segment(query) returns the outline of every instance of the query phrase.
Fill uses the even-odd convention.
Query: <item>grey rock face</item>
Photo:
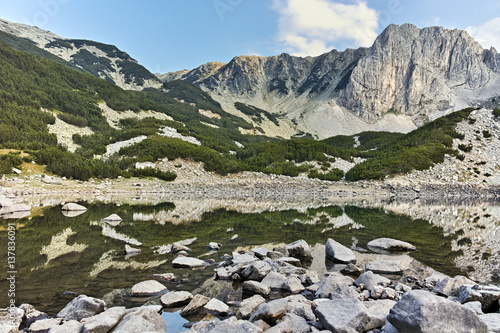
[[[314,312],[323,326],[325,328],[333,332],[363,332],[363,330],[369,321],[369,317],[366,313],[366,308],[361,301],[353,299],[345,298],[343,299],[335,299],[319,303]]]
[[[167,289],[164,285],[159,282],[155,280],[146,280],[148,281],[143,281],[136,284],[131,288],[131,295],[135,297],[147,297],[152,296],[159,295],[167,291]]]
[[[356,258],[354,252],[348,248],[337,242],[332,239],[328,239],[326,243],[325,251],[326,257],[334,261],[335,261],[347,264],[356,262]]]
[[[409,24],[399,26],[391,25],[378,37],[368,53],[353,70],[345,89],[338,100],[338,104],[352,110],[358,115],[368,120],[374,120],[392,109],[412,116],[418,113],[425,113],[429,106],[433,109],[446,109],[451,107],[451,94],[459,87],[470,90],[484,87],[491,77],[492,72],[483,59],[484,49],[464,31],[456,30],[446,30],[440,27],[433,27],[421,29]]]
[[[372,249],[379,249],[387,251],[415,251],[416,247],[409,243],[394,239],[388,238],[378,238],[367,243],[367,246]]]
[[[441,332],[445,333],[452,332],[469,332],[486,333],[488,330],[485,324],[475,313],[455,302],[443,298],[426,291],[416,290],[404,295],[395,305],[387,318],[390,323],[400,332],[406,332],[410,333],[415,332]]]
[[[176,307],[181,306],[187,304],[193,299],[193,295],[190,293],[186,291],[178,291],[174,292],[172,291],[167,293],[160,298],[161,304],[165,307]]]
[[[102,300],[84,295],[80,295],[74,299],[63,308],[56,316],[65,320],[75,320],[80,321],[84,318],[90,317],[102,312],[105,308],[105,304]]]
[[[189,304],[180,312],[181,316],[187,316],[195,314],[199,312],[210,300],[208,297],[198,294],[193,297],[193,298]]]
[[[152,308],[148,307],[143,307],[141,308],[135,308],[131,310],[127,311],[127,313],[113,330],[112,333],[142,333],[146,332],[153,333],[166,333],[166,324],[160,314]]]
[[[101,313],[95,316],[84,318],[81,322],[83,325],[83,333],[107,333],[122,319],[126,312],[126,307],[112,307]]]

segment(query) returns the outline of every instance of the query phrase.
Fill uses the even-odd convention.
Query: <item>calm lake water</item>
[[[40,216],[0,221],[0,257],[5,267],[7,263],[7,223],[15,223],[17,228],[16,239],[16,304],[29,303],[53,316],[77,294],[85,294],[104,299],[108,304],[134,306],[142,305],[143,300],[134,300],[127,296],[132,285],[148,278],[149,274],[173,272],[177,278],[175,282],[165,284],[171,290],[194,290],[207,285],[213,279],[215,265],[201,269],[173,269],[172,254],[155,254],[156,247],[195,237],[190,256],[220,261],[223,254],[230,253],[239,247],[251,247],[266,244],[286,244],[303,238],[311,245],[324,243],[330,237],[347,246],[367,249],[366,245],[370,240],[381,237],[395,238],[414,244],[419,250],[410,254],[422,263],[451,276],[459,274],[479,277],[486,282],[498,282],[499,206],[494,204],[470,205],[435,205],[392,203],[373,208],[350,205],[326,205],[319,207],[282,208],[271,206],[265,209],[241,209],[214,205],[207,201],[186,203],[176,201],[153,204],[115,204],[79,202],[89,209],[83,214],[73,217],[63,215],[60,205],[42,208]],[[0,307],[8,306],[6,272],[6,267],[0,275]],[[143,250],[139,255],[128,258],[122,253],[126,241]],[[118,226],[112,226],[101,220],[111,214],[118,214],[123,220]],[[208,253],[206,245],[213,240],[224,245],[218,252]],[[164,313],[165,317],[179,324],[179,315]],[[466,263],[476,261],[475,266]]]

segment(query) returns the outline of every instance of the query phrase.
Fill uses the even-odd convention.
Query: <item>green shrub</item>
[[[459,144],[458,147],[461,151],[465,152],[469,152],[472,151],[473,146],[471,145]]]
[[[493,111],[493,115],[496,117],[500,117],[500,108],[495,108]]]
[[[7,154],[5,155],[1,155],[0,158],[0,174],[8,174],[12,173],[12,168],[15,168],[21,165],[23,161],[21,157],[19,155],[15,154]]]
[[[57,117],[61,120],[69,124],[82,128],[87,126],[88,124],[87,120],[83,117],[65,113],[60,113]]]
[[[492,137],[492,135],[489,131],[485,130],[483,131],[482,132],[484,138],[488,138]]]
[[[171,181],[175,180],[177,176],[175,173],[168,171],[163,171],[152,168],[145,168],[143,169],[134,169],[133,173],[135,177],[152,177],[167,181]]]

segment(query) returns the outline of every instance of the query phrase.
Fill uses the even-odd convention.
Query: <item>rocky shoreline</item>
[[[165,282],[175,279],[174,273],[158,274],[131,287],[130,296],[144,299],[145,306],[127,309],[120,306],[106,308],[105,301],[84,295],[77,296],[52,319],[27,304],[14,308],[0,310],[0,331],[12,333],[22,329],[31,332],[166,332],[166,324],[160,313],[164,311],[180,311],[180,315],[191,321],[185,325],[186,332],[369,332],[401,333],[407,332],[500,332],[500,286],[479,285],[463,276],[449,277],[425,267],[401,251],[416,250],[411,244],[383,237],[369,243],[369,249],[382,253],[376,257],[353,251],[329,238],[319,259],[329,268],[325,274],[317,273],[310,246],[303,240],[271,249],[260,247],[224,255],[219,263],[188,257],[189,248],[181,244],[173,244],[174,266],[185,269],[213,269],[216,275],[208,284],[232,283],[232,293],[240,295],[237,299],[200,293],[181,291],[168,291]],[[214,251],[219,250],[221,244],[211,243],[207,246]],[[14,325],[9,326],[11,313],[15,318]]]

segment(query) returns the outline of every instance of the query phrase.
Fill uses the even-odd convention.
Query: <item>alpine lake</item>
[[[424,266],[451,276],[464,275],[482,283],[499,284],[500,202],[373,202],[341,202],[316,200],[291,202],[260,202],[249,199],[239,200],[137,197],[120,200],[101,200],[78,201],[89,210],[75,216],[67,216],[61,210],[62,200],[55,198],[33,199],[31,216],[6,216],[0,222],[0,256],[4,268],[0,276],[0,291],[9,290],[7,259],[8,225],[16,225],[15,244],[15,294],[16,304],[28,303],[54,317],[75,295],[84,294],[102,299],[110,306],[124,305],[130,307],[146,304],[159,304],[159,299],[136,299],[130,296],[130,288],[138,282],[150,279],[150,274],[173,273],[176,278],[163,284],[170,290],[184,290],[196,293],[223,295],[225,301],[242,297],[237,284],[215,280],[214,270],[226,254],[243,249],[264,246],[271,248],[304,239],[317,253],[329,237],[361,253],[371,253],[366,244],[373,239],[385,237],[406,241],[416,246],[417,250],[408,254]],[[162,252],[166,245],[189,239],[190,256],[210,261],[211,265],[193,269],[172,267],[173,254]],[[169,333],[183,331],[182,324],[189,322],[180,316],[177,309],[163,311]],[[141,249],[141,253],[130,257],[123,254],[126,243]],[[123,220],[115,226],[101,220],[112,214],[118,214]],[[0,292],[0,307],[7,307],[10,300],[7,292]],[[218,251],[208,251],[207,246],[212,241],[223,245]],[[314,259],[323,263],[322,270],[329,270],[322,257]]]

